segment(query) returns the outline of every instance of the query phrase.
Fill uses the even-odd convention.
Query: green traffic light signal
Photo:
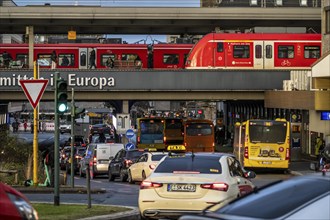
[[[67,82],[63,79],[61,78],[57,80],[57,110],[59,113],[63,113],[67,111],[67,97],[68,99],[67,90]]]

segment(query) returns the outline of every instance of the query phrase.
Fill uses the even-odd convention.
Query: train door
[[[275,57],[274,48],[274,42],[269,41],[265,41],[264,44],[264,68],[267,69],[273,69],[274,67],[274,55]]]
[[[254,69],[263,69],[264,67],[263,57],[264,57],[263,53],[263,49],[264,45],[263,46],[263,41],[255,41],[254,44]]]
[[[88,67],[88,48],[79,48],[79,69],[87,69]]]

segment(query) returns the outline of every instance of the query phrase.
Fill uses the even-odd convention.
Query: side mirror
[[[110,161],[114,159],[113,155],[112,157],[111,155],[109,158]]]
[[[256,173],[252,171],[246,171],[244,175],[245,175],[246,178],[252,179],[256,177]]]

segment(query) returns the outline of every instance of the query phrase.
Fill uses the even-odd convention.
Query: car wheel
[[[108,173],[109,182],[112,181],[114,181],[115,177],[111,172],[109,168]]]
[[[132,178],[131,172],[129,169],[127,180],[130,184],[134,184],[134,182]]]
[[[120,175],[119,173],[120,177],[120,181],[122,182],[125,182],[127,180],[127,176],[124,174],[123,170],[120,170]]]
[[[146,176],[145,171],[142,171],[142,180],[145,180],[146,178]]]

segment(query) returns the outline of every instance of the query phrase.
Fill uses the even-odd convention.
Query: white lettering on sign
[[[97,88],[102,89],[105,87],[111,87],[115,86],[115,79],[112,77],[107,77],[109,78],[103,77],[77,77],[76,74],[68,74],[68,85],[71,86],[83,87],[88,86],[99,87]]]
[[[113,77],[81,77],[76,75],[78,74],[68,74],[68,85],[72,87],[89,87],[87,86],[95,87],[101,90],[107,87],[114,87],[115,85],[115,78]],[[2,88],[7,87],[11,87],[20,86],[20,80],[31,80],[35,79],[26,75],[18,75],[14,74],[11,76],[3,77],[0,77],[0,85]],[[53,80],[54,75],[53,74],[49,75],[51,76],[49,82],[49,86],[54,86],[54,78]],[[38,78],[41,79],[45,79],[42,77]]]

